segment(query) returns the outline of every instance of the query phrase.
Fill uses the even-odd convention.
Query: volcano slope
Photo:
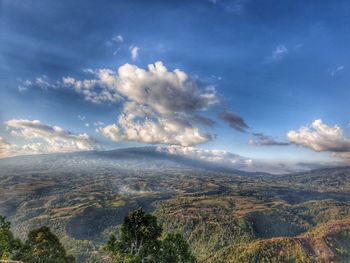
[[[264,173],[249,173],[226,169],[195,161],[160,153],[151,147],[101,152],[88,152],[15,157],[0,160],[0,214],[6,215],[12,223],[15,234],[23,239],[30,230],[47,224],[61,239],[69,254],[73,254],[80,262],[103,262],[103,254],[99,249],[111,233],[116,233],[121,222],[130,210],[140,207],[156,215],[165,232],[181,232],[188,241],[199,262],[350,262],[350,167],[341,167],[288,175],[271,175]]]

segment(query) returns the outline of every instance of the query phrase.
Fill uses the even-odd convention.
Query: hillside
[[[277,262],[276,255],[281,255],[286,262],[308,262],[302,260],[322,260],[323,254],[317,252],[323,243],[316,240],[326,240],[335,226],[341,225],[336,233],[335,248],[330,247],[329,257],[340,263],[345,257],[349,246],[347,235],[350,212],[350,197],[347,185],[350,180],[350,169],[342,167],[281,176],[258,173],[250,173],[216,167],[207,163],[157,152],[151,147],[101,152],[89,152],[15,157],[0,160],[0,214],[6,215],[12,223],[14,232],[18,236],[23,237],[32,229],[46,224],[59,236],[69,253],[77,257],[79,262],[102,262],[99,247],[118,227],[124,217],[131,209],[142,207],[148,212],[154,213],[159,219],[165,232],[181,232],[188,241],[200,262],[235,262],[234,258],[240,258],[242,262],[264,262],[255,260],[260,257],[265,258],[267,262]]]
[[[350,217],[343,220],[332,221],[322,224],[300,236],[294,237],[279,237],[268,239],[255,241],[238,245],[234,245],[222,250],[216,255],[204,262],[281,262],[349,262],[350,258]]]

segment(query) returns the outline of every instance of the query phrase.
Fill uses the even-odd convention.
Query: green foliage
[[[296,240],[292,238],[277,238],[279,239],[261,240],[255,241],[251,243],[234,246],[227,248],[213,258],[208,262],[226,262],[239,263],[243,262],[256,263],[278,263],[282,262],[297,263],[308,263],[313,262],[311,257],[306,254],[300,243]]]
[[[169,233],[162,242],[161,247],[161,257],[160,262],[167,263],[192,263],[196,262],[196,258],[192,255],[192,253],[188,244],[184,239],[182,235],[178,233],[175,234]]]
[[[234,244],[238,244],[252,241],[255,238],[253,229],[249,222],[244,218],[237,218],[231,215],[234,209],[226,209],[218,205],[214,207],[207,203],[202,203],[197,209],[193,209],[195,200],[201,200],[201,197],[191,198],[193,197],[182,197],[159,203],[155,212],[165,231],[169,233],[174,232],[178,232],[182,233],[187,241],[191,244],[191,248],[196,256],[198,260],[204,260],[214,254],[219,250],[227,246]],[[211,201],[215,204],[217,199],[221,199],[215,197],[211,197]],[[212,206],[215,210],[211,210]]]
[[[125,218],[121,227],[119,238],[118,240],[115,235],[111,235],[103,249],[109,253],[110,260],[115,263],[140,263],[146,262],[169,263],[193,263],[197,261],[192,254],[190,248],[187,243],[180,234],[168,234],[162,242],[160,239],[162,232],[162,228],[158,225],[156,217],[146,213],[142,208],[131,211]]]
[[[131,211],[125,218],[121,227],[119,240],[117,240],[115,236],[112,235],[105,246],[105,250],[109,251],[116,262],[137,262],[141,260],[150,262],[154,262],[157,257],[157,253],[160,244],[158,239],[161,235],[163,229],[158,225],[156,217],[146,213],[142,208]]]
[[[3,260],[8,259],[10,258],[11,254],[15,251],[20,248],[21,244],[20,240],[19,239],[15,239],[13,234],[10,229],[11,224],[9,223],[11,222],[6,221],[6,217],[4,217],[0,215],[0,260],[3,259]]]
[[[65,250],[56,235],[52,233],[48,227],[44,226],[30,232],[27,239],[22,247],[14,258],[18,260],[21,260],[27,263],[72,263],[76,261],[73,256],[67,255]]]

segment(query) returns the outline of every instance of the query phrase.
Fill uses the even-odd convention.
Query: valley
[[[332,168],[288,175],[274,175],[223,170],[157,152],[151,147],[105,152],[57,154],[15,157],[0,160],[0,214],[7,216],[12,224],[14,233],[23,239],[30,230],[44,225],[49,226],[62,241],[68,252],[76,257],[79,262],[103,262],[103,252],[99,249],[112,233],[116,233],[119,225],[130,210],[140,207],[157,216],[165,232],[181,232],[189,243],[199,262],[346,262],[350,257],[350,167]]]

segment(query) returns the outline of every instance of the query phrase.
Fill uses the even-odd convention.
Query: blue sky
[[[131,138],[126,132],[126,127],[119,123],[118,118],[125,110],[125,103],[129,101],[150,108],[157,125],[160,119],[175,120],[169,114],[169,109],[181,113],[181,123],[188,122],[185,127],[199,130],[203,136],[183,146],[192,146],[211,150],[220,149],[251,158],[279,162],[302,162],[325,163],[348,162],[350,149],[349,136],[349,106],[350,91],[349,87],[350,5],[349,1],[255,1],[251,0],[151,1],[33,1],[1,0],[0,5],[0,83],[1,87],[0,108],[0,136],[6,144],[2,150],[28,144],[38,143],[51,144],[49,127],[58,126],[71,136],[78,136],[86,133],[97,146],[106,149],[153,144],[160,145],[181,144],[170,139],[146,140],[140,136]],[[178,103],[160,112],[151,101],[142,101],[128,93],[121,94],[122,99],[118,101],[105,100],[97,103],[87,99],[86,95],[77,89],[76,83],[64,84],[64,78],[70,77],[76,81],[96,79],[96,72],[100,69],[108,69],[114,72],[127,63],[147,71],[147,66],[160,60],[168,71],[181,70],[197,88],[190,103],[197,101],[197,97],[215,89],[215,102],[188,110],[182,108],[185,104]],[[9,120],[39,120],[49,134],[29,134],[27,122],[8,124]],[[125,133],[113,140],[102,129],[113,124]],[[198,115],[208,118],[216,123],[210,127],[193,121],[193,117]],[[219,118],[222,112],[229,113],[232,118]],[[153,97],[161,101],[162,90]],[[66,137],[59,137],[55,143],[65,141]],[[306,131],[299,131],[300,127],[308,127]]]

